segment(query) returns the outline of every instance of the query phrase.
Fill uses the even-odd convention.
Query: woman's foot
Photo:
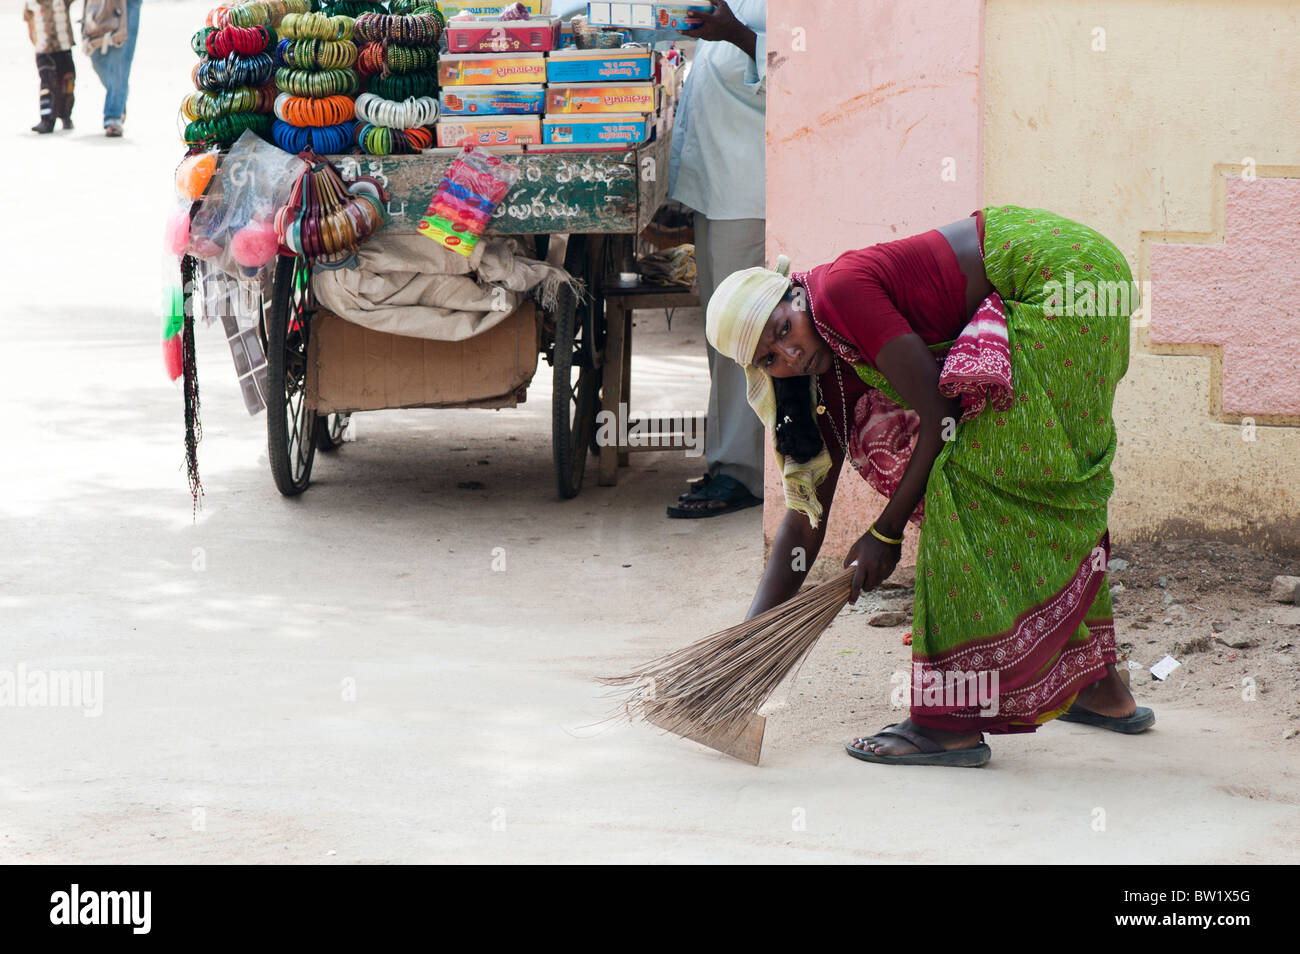
[[[946,750],[973,748],[982,742],[982,734],[978,732],[966,733],[949,732],[923,728],[906,720],[893,728],[898,730],[917,734]],[[908,755],[919,754],[921,750],[918,746],[899,735],[892,732],[888,734],[878,734],[857,739],[851,744],[853,748],[882,755]]]
[[[119,121],[110,121],[105,124],[105,136],[111,138],[119,138],[123,136],[123,124]]]
[[[886,763],[959,767],[978,767],[987,763],[991,757],[991,751],[980,732],[962,733],[924,729],[906,720],[902,723],[889,726],[872,736],[859,738],[845,747],[849,755],[864,761]]]
[[[55,120],[52,116],[44,118],[37,124],[31,127],[32,131],[41,134],[49,134],[54,130]]]
[[[1115,665],[1107,665],[1106,675],[1080,692],[1069,709],[1059,717],[1060,721],[1090,725],[1125,734],[1138,734],[1150,728],[1155,722],[1155,714],[1150,708],[1138,706],[1128,689],[1120,680]]]
[[[1120,679],[1116,666],[1110,663],[1104,677],[1079,692],[1072,707],[1073,710],[1083,710],[1098,715],[1113,718],[1126,718],[1133,715],[1137,707],[1135,700],[1128,688]]]

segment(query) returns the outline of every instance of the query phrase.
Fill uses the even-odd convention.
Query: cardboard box
[[[484,53],[444,54],[438,60],[438,81],[440,86],[465,85],[538,84],[546,81],[545,54],[536,52],[518,53]]]
[[[714,8],[713,4],[688,3],[655,3],[654,8],[654,25],[657,30],[689,31],[699,24],[698,18],[693,19],[692,15],[700,12],[712,13]]]
[[[646,114],[596,114],[592,115],[560,115],[544,117],[542,123],[542,142],[547,145],[599,145],[620,146],[635,145],[645,141],[648,135],[647,118]]]
[[[514,0],[438,0],[437,6],[448,18],[465,10],[479,16],[487,15],[496,16],[505,8],[513,5]],[[550,14],[551,0],[521,0],[531,14]]]
[[[469,86],[448,87],[441,90],[439,115],[443,117],[478,115],[502,115],[539,114],[543,112],[545,99],[543,85]]]
[[[498,53],[528,51],[548,52],[559,47],[560,39],[560,19],[556,17],[539,17],[523,21],[500,21],[494,17],[477,19],[473,21],[448,21],[445,33],[449,53],[480,52]]]
[[[631,27],[646,29],[654,29],[654,2],[588,2],[587,22],[593,26],[608,26]]]
[[[546,62],[548,83],[647,81],[654,79],[650,49],[630,49],[608,50],[594,49],[582,50],[574,49],[551,53]]]
[[[409,407],[511,407],[525,400],[525,390],[537,368],[540,341],[533,301],[526,301],[500,323],[482,334],[456,343],[396,335],[364,328],[321,309],[313,315],[309,349],[310,370],[308,400],[321,414]]]
[[[438,121],[436,125],[438,147],[471,145],[494,146],[541,143],[540,117],[535,116],[467,116]]]
[[[652,113],[656,104],[656,85],[650,82],[613,84],[605,83],[590,83],[550,84],[546,92],[546,113]]]
[[[691,14],[701,12],[713,12],[715,6],[711,3],[599,2],[588,2],[587,22],[593,26],[626,27],[645,29],[683,31],[692,29],[698,21],[691,23]]]

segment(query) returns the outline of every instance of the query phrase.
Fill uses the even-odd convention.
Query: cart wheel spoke
[[[588,451],[595,425],[596,393],[599,387],[600,372],[586,359],[584,326],[577,307],[576,296],[566,287],[561,289],[554,316],[553,379],[553,445],[558,493],[563,498],[573,498],[581,489]]]
[[[277,488],[287,496],[299,494],[308,487],[317,443],[317,414],[308,404],[308,362],[311,320],[314,307],[310,287],[310,266],[302,259],[282,255],[277,263],[267,324],[268,386],[268,456]]]

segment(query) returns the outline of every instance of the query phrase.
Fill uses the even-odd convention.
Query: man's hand
[[[851,591],[848,602],[851,604],[856,602],[861,592],[873,589],[889,577],[896,567],[901,554],[901,545],[892,545],[884,543],[868,532],[853,545],[843,564],[846,569],[856,560],[857,570],[853,578]]]
[[[724,0],[717,0],[712,13],[698,12],[691,15],[691,20],[698,20],[699,26],[687,31],[677,31],[684,36],[700,40],[730,42],[745,52],[753,59],[755,51],[755,32],[738,20]]]

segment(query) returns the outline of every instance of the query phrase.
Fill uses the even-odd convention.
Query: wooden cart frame
[[[531,152],[509,160],[521,166],[522,179],[499,206],[488,235],[533,236],[538,256],[544,258],[551,234],[569,235],[564,267],[584,284],[587,294],[578,296],[565,286],[551,312],[537,311],[539,351],[551,366],[553,378],[552,439],[557,491],[565,499],[581,491],[589,448],[599,454],[599,483],[613,485],[631,447],[616,445],[595,447],[597,412],[602,409],[616,413],[630,405],[631,307],[679,307],[697,303],[693,291],[654,291],[640,300],[629,290],[612,291],[606,308],[610,274],[632,269],[636,238],[666,199],[670,138],[666,134],[654,142],[623,151]],[[310,266],[301,258],[281,256],[263,294],[261,334],[268,364],[267,434],[270,465],[277,488],[285,495],[297,495],[309,486],[315,451],[332,451],[340,445],[350,411],[342,408],[321,416],[310,402],[310,336],[316,304],[311,293]],[[453,156],[424,154],[413,156],[326,156],[349,178],[360,174],[376,176],[390,191],[386,229],[413,232]],[[403,403],[394,407],[482,407],[482,401]],[[492,402],[489,406],[512,406],[523,393]]]

